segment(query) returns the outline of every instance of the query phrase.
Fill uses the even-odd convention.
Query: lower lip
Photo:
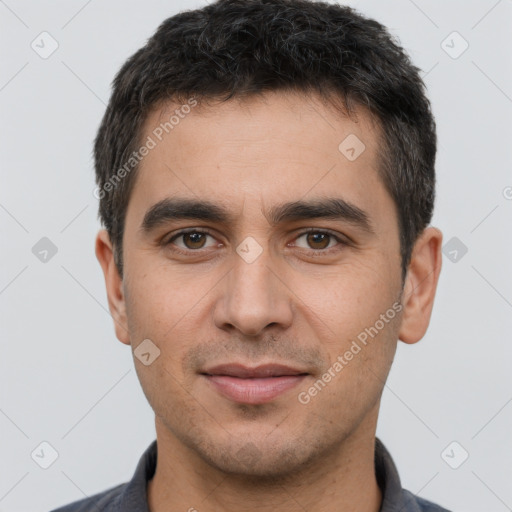
[[[297,385],[304,379],[305,375],[301,375],[261,378],[239,378],[228,376],[223,376],[209,375],[205,377],[216,389],[219,392],[227,398],[233,401],[246,404],[262,404],[270,402],[276,398]]]

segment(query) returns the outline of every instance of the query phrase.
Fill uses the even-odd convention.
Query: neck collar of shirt
[[[414,495],[402,489],[397,469],[388,451],[379,439],[375,437],[375,469],[377,481],[382,493],[382,501],[380,512],[392,512],[396,511],[409,512],[422,512]],[[149,512],[147,498],[147,483],[154,476],[157,459],[157,440],[151,443],[142,456],[132,478],[118,497],[116,511],[121,512]]]

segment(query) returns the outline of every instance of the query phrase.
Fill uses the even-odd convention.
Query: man
[[[105,227],[97,236],[96,253],[104,273],[109,303],[118,339],[132,348],[136,370],[146,397],[155,412],[156,440],[145,452],[131,481],[65,507],[58,511],[243,511],[373,512],[446,510],[403,489],[389,453],[375,435],[381,395],[399,340],[411,344],[421,340],[428,326],[441,265],[441,232],[430,226],[434,197],[435,125],[418,71],[381,25],[345,7],[301,0],[222,0],[201,9],[181,13],[166,20],[146,45],[128,60],[115,78],[112,96],[94,145],[101,219]]]

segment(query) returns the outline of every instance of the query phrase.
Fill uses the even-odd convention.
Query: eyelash
[[[326,235],[332,238],[339,243],[335,246],[324,249],[309,249],[312,253],[319,256],[329,254],[334,250],[339,250],[339,246],[348,246],[349,242],[340,238],[339,236],[328,230],[314,228],[310,228],[302,232],[295,237],[295,240],[311,233]],[[204,234],[215,238],[214,234],[209,230],[205,228],[198,229],[194,228],[179,231],[162,244],[165,246],[171,246],[173,241],[185,235],[191,233]],[[189,255],[192,253],[199,253],[204,249],[190,249],[186,250],[176,246],[172,250],[178,254]],[[298,248],[307,251],[308,249]]]

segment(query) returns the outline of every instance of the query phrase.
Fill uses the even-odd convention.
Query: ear
[[[119,341],[128,345],[130,344],[126,313],[126,307],[123,289],[123,281],[115,264],[113,247],[108,234],[106,230],[102,229],[98,233],[96,238],[95,249],[96,256],[102,268],[104,275],[109,307],[114,323],[116,335]]]
[[[442,263],[442,234],[437,228],[428,227],[421,234],[414,245],[406,277],[402,296],[403,314],[399,335],[399,339],[408,344],[416,343],[423,337],[429,324]]]

